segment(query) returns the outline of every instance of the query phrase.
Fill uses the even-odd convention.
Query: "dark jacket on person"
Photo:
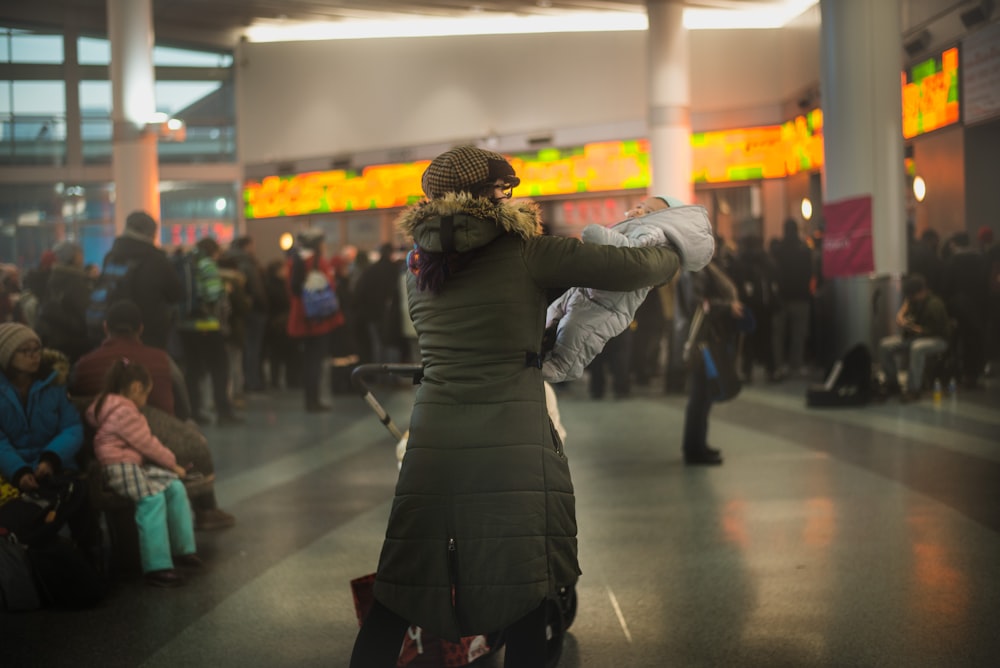
[[[784,237],[772,246],[773,263],[775,268],[775,278],[780,299],[784,302],[809,300],[811,296],[811,283],[814,263],[811,250],[799,237]]]
[[[69,389],[70,394],[75,397],[95,397],[103,391],[105,375],[116,360],[126,358],[145,367],[149,371],[153,384],[147,403],[174,416],[175,409],[170,360],[165,350],[143,344],[136,335],[111,335],[104,340],[100,346],[83,356],[73,365],[70,376]]]
[[[22,403],[18,392],[4,373],[0,372],[0,476],[14,485],[24,473],[32,472],[43,459],[50,461],[58,472],[59,467],[75,468],[75,458],[83,443],[83,428],[78,411],[68,399],[65,384],[69,366],[66,357],[59,352],[46,349],[42,354],[42,361],[37,378],[30,387],[27,401]]]
[[[907,314],[923,331],[919,334],[912,333],[909,329],[903,333],[909,338],[926,337],[938,337],[948,340],[951,328],[950,317],[942,299],[930,291],[927,297],[921,301],[909,301],[908,305]]]
[[[45,298],[40,304],[36,319],[35,329],[44,346],[64,353],[72,363],[91,349],[86,322],[86,312],[90,296],[90,283],[82,267],[72,265],[56,264],[51,268]]]
[[[452,222],[456,261],[451,263],[440,292],[418,289],[416,275],[408,273],[408,306],[419,340],[424,369],[411,416],[408,449],[403,460],[375,582],[375,598],[400,616],[440,636],[454,638],[502,629],[577,581],[579,574],[573,489],[565,453],[547,414],[539,352],[545,325],[548,288],[572,286],[627,292],[668,281],[679,268],[677,253],[664,247],[625,248],[582,243],[576,239],[542,236],[537,206],[528,201],[494,204],[484,198],[451,194],[420,203],[404,212],[399,225],[421,248],[432,252],[442,250],[441,222]]]
[[[268,312],[268,296],[264,279],[264,272],[260,264],[255,257],[245,251],[233,248],[227,251],[225,257],[230,258],[235,264],[236,269],[242,273],[245,278],[245,290],[249,299],[249,307],[253,312],[263,314]]]
[[[106,265],[110,259],[116,262],[136,261],[136,265],[129,278],[125,296],[135,302],[141,311],[143,326],[143,342],[158,348],[166,349],[169,331],[174,321],[174,307],[183,297],[182,287],[175,271],[165,252],[150,242],[127,231],[116,239],[104,261]]]

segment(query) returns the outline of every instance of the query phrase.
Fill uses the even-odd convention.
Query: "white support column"
[[[906,227],[904,161],[900,77],[902,64],[901,13],[899,0],[821,0],[821,78],[824,119],[824,201],[831,202],[869,195],[872,199],[872,232],[874,274],[833,280],[834,356],[840,356],[850,346],[861,341],[874,348],[879,338],[889,332],[898,301],[899,276],[906,270]]]
[[[686,202],[693,202],[692,173],[690,74],[690,57],[687,31],[683,24],[683,4],[664,0],[647,0],[648,25],[647,44],[648,95],[649,103],[648,119],[652,172],[650,194],[676,197]]]
[[[115,234],[121,234],[127,215],[136,210],[144,210],[159,222],[160,217],[159,178],[156,134],[147,130],[147,124],[155,114],[154,73],[152,54],[154,39],[152,12],[152,0],[107,0],[108,32],[111,45],[111,76],[113,100],[112,113],[113,133],[112,173],[115,186]]]

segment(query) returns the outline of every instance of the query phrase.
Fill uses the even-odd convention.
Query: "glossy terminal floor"
[[[581,566],[578,615],[569,633],[561,666],[567,668],[931,666],[998,666],[1000,660],[1000,390],[995,379],[987,389],[905,406],[895,402],[858,409],[806,409],[803,381],[748,387],[736,401],[714,407],[709,440],[725,452],[725,466],[710,469],[684,468],[678,448],[685,400],[640,387],[632,399],[591,401],[582,381],[564,388],[559,395],[577,493]],[[331,414],[303,414],[298,392],[277,392],[249,399],[246,427],[207,430],[216,459],[220,505],[239,517],[233,530],[198,534],[199,548],[210,566],[182,589],[161,591],[135,580],[119,582],[101,608],[86,612],[45,611],[0,617],[0,667],[346,667],[357,627],[348,581],[374,570],[396,474],[393,439],[358,396],[338,396]],[[391,414],[404,425],[411,405],[410,389],[378,391]],[[503,662],[494,656],[481,665],[496,668]]]

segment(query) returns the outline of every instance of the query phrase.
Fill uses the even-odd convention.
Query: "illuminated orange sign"
[[[245,214],[248,219],[402,207],[422,198],[421,177],[429,161],[371,166],[360,171],[334,170],[285,176],[270,176],[258,181],[248,181],[244,187]],[[693,182],[718,182],[783,177],[822,166],[822,115],[819,109],[781,125],[697,134],[692,136],[694,166],[692,178]],[[537,152],[507,156],[522,182],[516,190],[516,196],[531,197],[646,189],[650,185],[649,140],[598,142],[571,149],[544,149]]]
[[[780,125],[698,133],[692,134],[693,160],[694,166],[693,181],[715,183],[783,177],[820,167],[823,163],[822,124],[822,112],[817,108],[806,115]]]
[[[910,138],[959,121],[958,76],[958,48],[954,47],[945,51],[938,57],[929,59],[914,66],[907,72],[901,73],[903,137]]]

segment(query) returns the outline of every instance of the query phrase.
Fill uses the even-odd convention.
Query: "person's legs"
[[[404,636],[409,625],[407,621],[384,606],[376,600],[365,619],[355,641],[349,668],[394,668],[398,660]]]
[[[703,369],[695,369],[689,376],[689,389],[688,402],[686,408],[682,446],[685,457],[697,455],[707,449],[708,416],[710,405],[708,394],[707,380]]]
[[[163,495],[165,499],[167,524],[171,553],[178,555],[194,554],[196,549],[191,506],[184,485],[179,479],[175,479],[165,489]]]
[[[910,346],[910,359],[907,389],[914,394],[919,392],[923,384],[923,376],[927,355],[947,350],[947,343],[944,339],[937,337],[921,337],[913,340]]]
[[[228,396],[229,367],[227,354],[223,337],[221,332],[203,332],[201,340],[205,362],[210,374],[216,413],[219,419],[227,419],[234,417],[232,405]]]
[[[167,520],[167,506],[165,493],[161,492],[143,498],[135,502],[135,519],[138,531],[142,570],[146,573],[173,568]]]
[[[625,398],[630,394],[631,386],[630,368],[629,363],[631,355],[632,332],[627,328],[625,331],[610,340],[605,349],[609,356],[608,363],[612,381],[612,387],[615,398]]]
[[[541,605],[507,628],[505,634],[505,653],[504,668],[544,668],[547,662],[546,649],[546,614],[547,602],[543,601]]]
[[[202,350],[199,339],[199,333],[192,331],[180,331],[180,338],[182,343],[184,364],[184,379],[190,404],[191,417],[200,422],[205,421],[200,388],[201,379],[205,370]]]
[[[191,418],[193,414],[192,409],[191,401],[189,396],[184,374],[173,358],[168,355],[170,366],[171,383],[174,397],[174,415],[182,421]]]
[[[605,382],[605,364],[608,354],[606,350],[602,350],[591,362],[586,369],[589,371],[589,378],[588,385],[591,398],[596,399],[602,398],[604,394]]]
[[[327,335],[306,337],[301,339],[303,347],[302,364],[302,379],[305,397],[306,410],[320,408],[319,387],[327,345]]]
[[[243,361],[243,368],[245,384],[244,390],[257,392],[265,389],[262,372],[262,354],[267,318],[266,313],[254,311],[247,315],[246,322],[246,337]]]
[[[797,300],[788,303],[785,308],[788,316],[790,331],[789,353],[788,358],[790,368],[800,372],[805,369],[805,350],[810,320],[810,305],[808,300]]]
[[[789,310],[783,306],[775,309],[772,315],[771,332],[771,355],[775,368],[779,374],[784,374],[788,372],[786,348],[788,341],[787,333],[789,321]]]
[[[896,335],[881,338],[878,348],[879,359],[882,369],[886,377],[886,381],[888,388],[891,392],[899,390],[899,375],[895,355],[906,348],[906,344],[900,336]]]

